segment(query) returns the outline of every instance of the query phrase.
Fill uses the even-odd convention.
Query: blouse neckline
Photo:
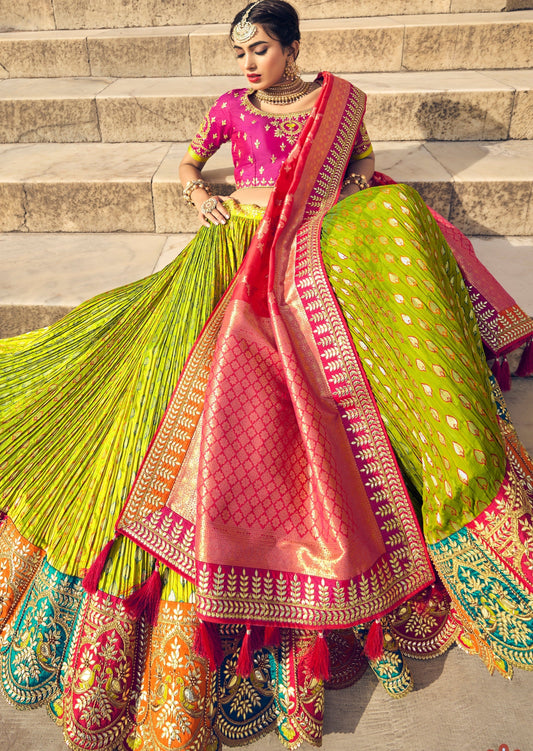
[[[241,99],[241,101],[247,110],[256,115],[284,120],[306,116],[308,116],[313,110],[315,105],[306,110],[284,114],[278,113],[265,112],[257,107],[251,102],[250,97],[255,91],[252,89],[246,89]],[[319,77],[313,82],[319,82]]]

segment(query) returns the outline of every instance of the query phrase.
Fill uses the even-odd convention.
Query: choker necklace
[[[250,93],[254,94],[259,101],[276,105],[286,105],[297,101],[307,95],[313,89],[313,82],[307,82],[300,78],[295,79],[263,90],[250,90]]]

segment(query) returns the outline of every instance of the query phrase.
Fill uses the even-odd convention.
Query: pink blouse
[[[235,183],[237,188],[265,186],[274,186],[282,164],[297,141],[310,112],[292,113],[286,115],[267,113],[258,109],[250,102],[248,89],[234,89],[222,95],[210,109],[200,129],[189,146],[189,153],[195,161],[202,165],[214,154],[223,143],[231,141]],[[352,154],[352,159],[361,159],[372,153],[372,146],[363,122],[360,129]]]

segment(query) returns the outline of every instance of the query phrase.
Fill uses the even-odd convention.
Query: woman
[[[363,650],[389,693],[400,696],[412,687],[401,653],[427,657],[441,653],[455,640],[504,673],[532,665],[530,529],[531,466],[494,394],[479,333],[463,278],[435,220],[414,190],[375,176],[371,145],[363,125],[365,94],[327,73],[308,85],[294,71],[299,39],[297,13],[282,0],[258,0],[236,15],[230,38],[249,87],[223,95],[209,113],[180,168],[185,198],[198,209],[203,228],[175,262],[158,274],[89,301],[54,326],[3,343],[11,368],[2,370],[5,422],[2,492],[6,514],[0,532],[2,647],[0,654],[3,693],[21,706],[45,704],[63,725],[68,744],[75,749],[215,748],[243,743],[276,727],[284,744],[320,743],[324,685],[350,685],[364,669]],[[238,188],[228,201],[212,195],[200,172],[205,160],[226,140],[231,140]],[[531,335],[522,318],[514,343]],[[439,219],[450,240],[463,237]]]

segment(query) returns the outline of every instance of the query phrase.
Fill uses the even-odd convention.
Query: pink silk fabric
[[[264,218],[230,290],[212,316],[219,321],[214,335],[209,321],[194,350],[200,352],[205,340],[211,340],[205,397],[187,419],[197,422],[184,452],[172,447],[186,430],[180,412],[180,383],[141,471],[116,529],[195,582],[197,615],[204,620],[313,628],[339,628],[373,619],[393,609],[434,580],[427,551],[382,421],[323,267],[320,251],[320,229],[323,216],[335,202],[365,110],[365,95],[347,82],[325,73],[318,103],[281,171]],[[194,374],[194,351],[180,381],[202,383]],[[172,464],[172,451],[181,458]]]

